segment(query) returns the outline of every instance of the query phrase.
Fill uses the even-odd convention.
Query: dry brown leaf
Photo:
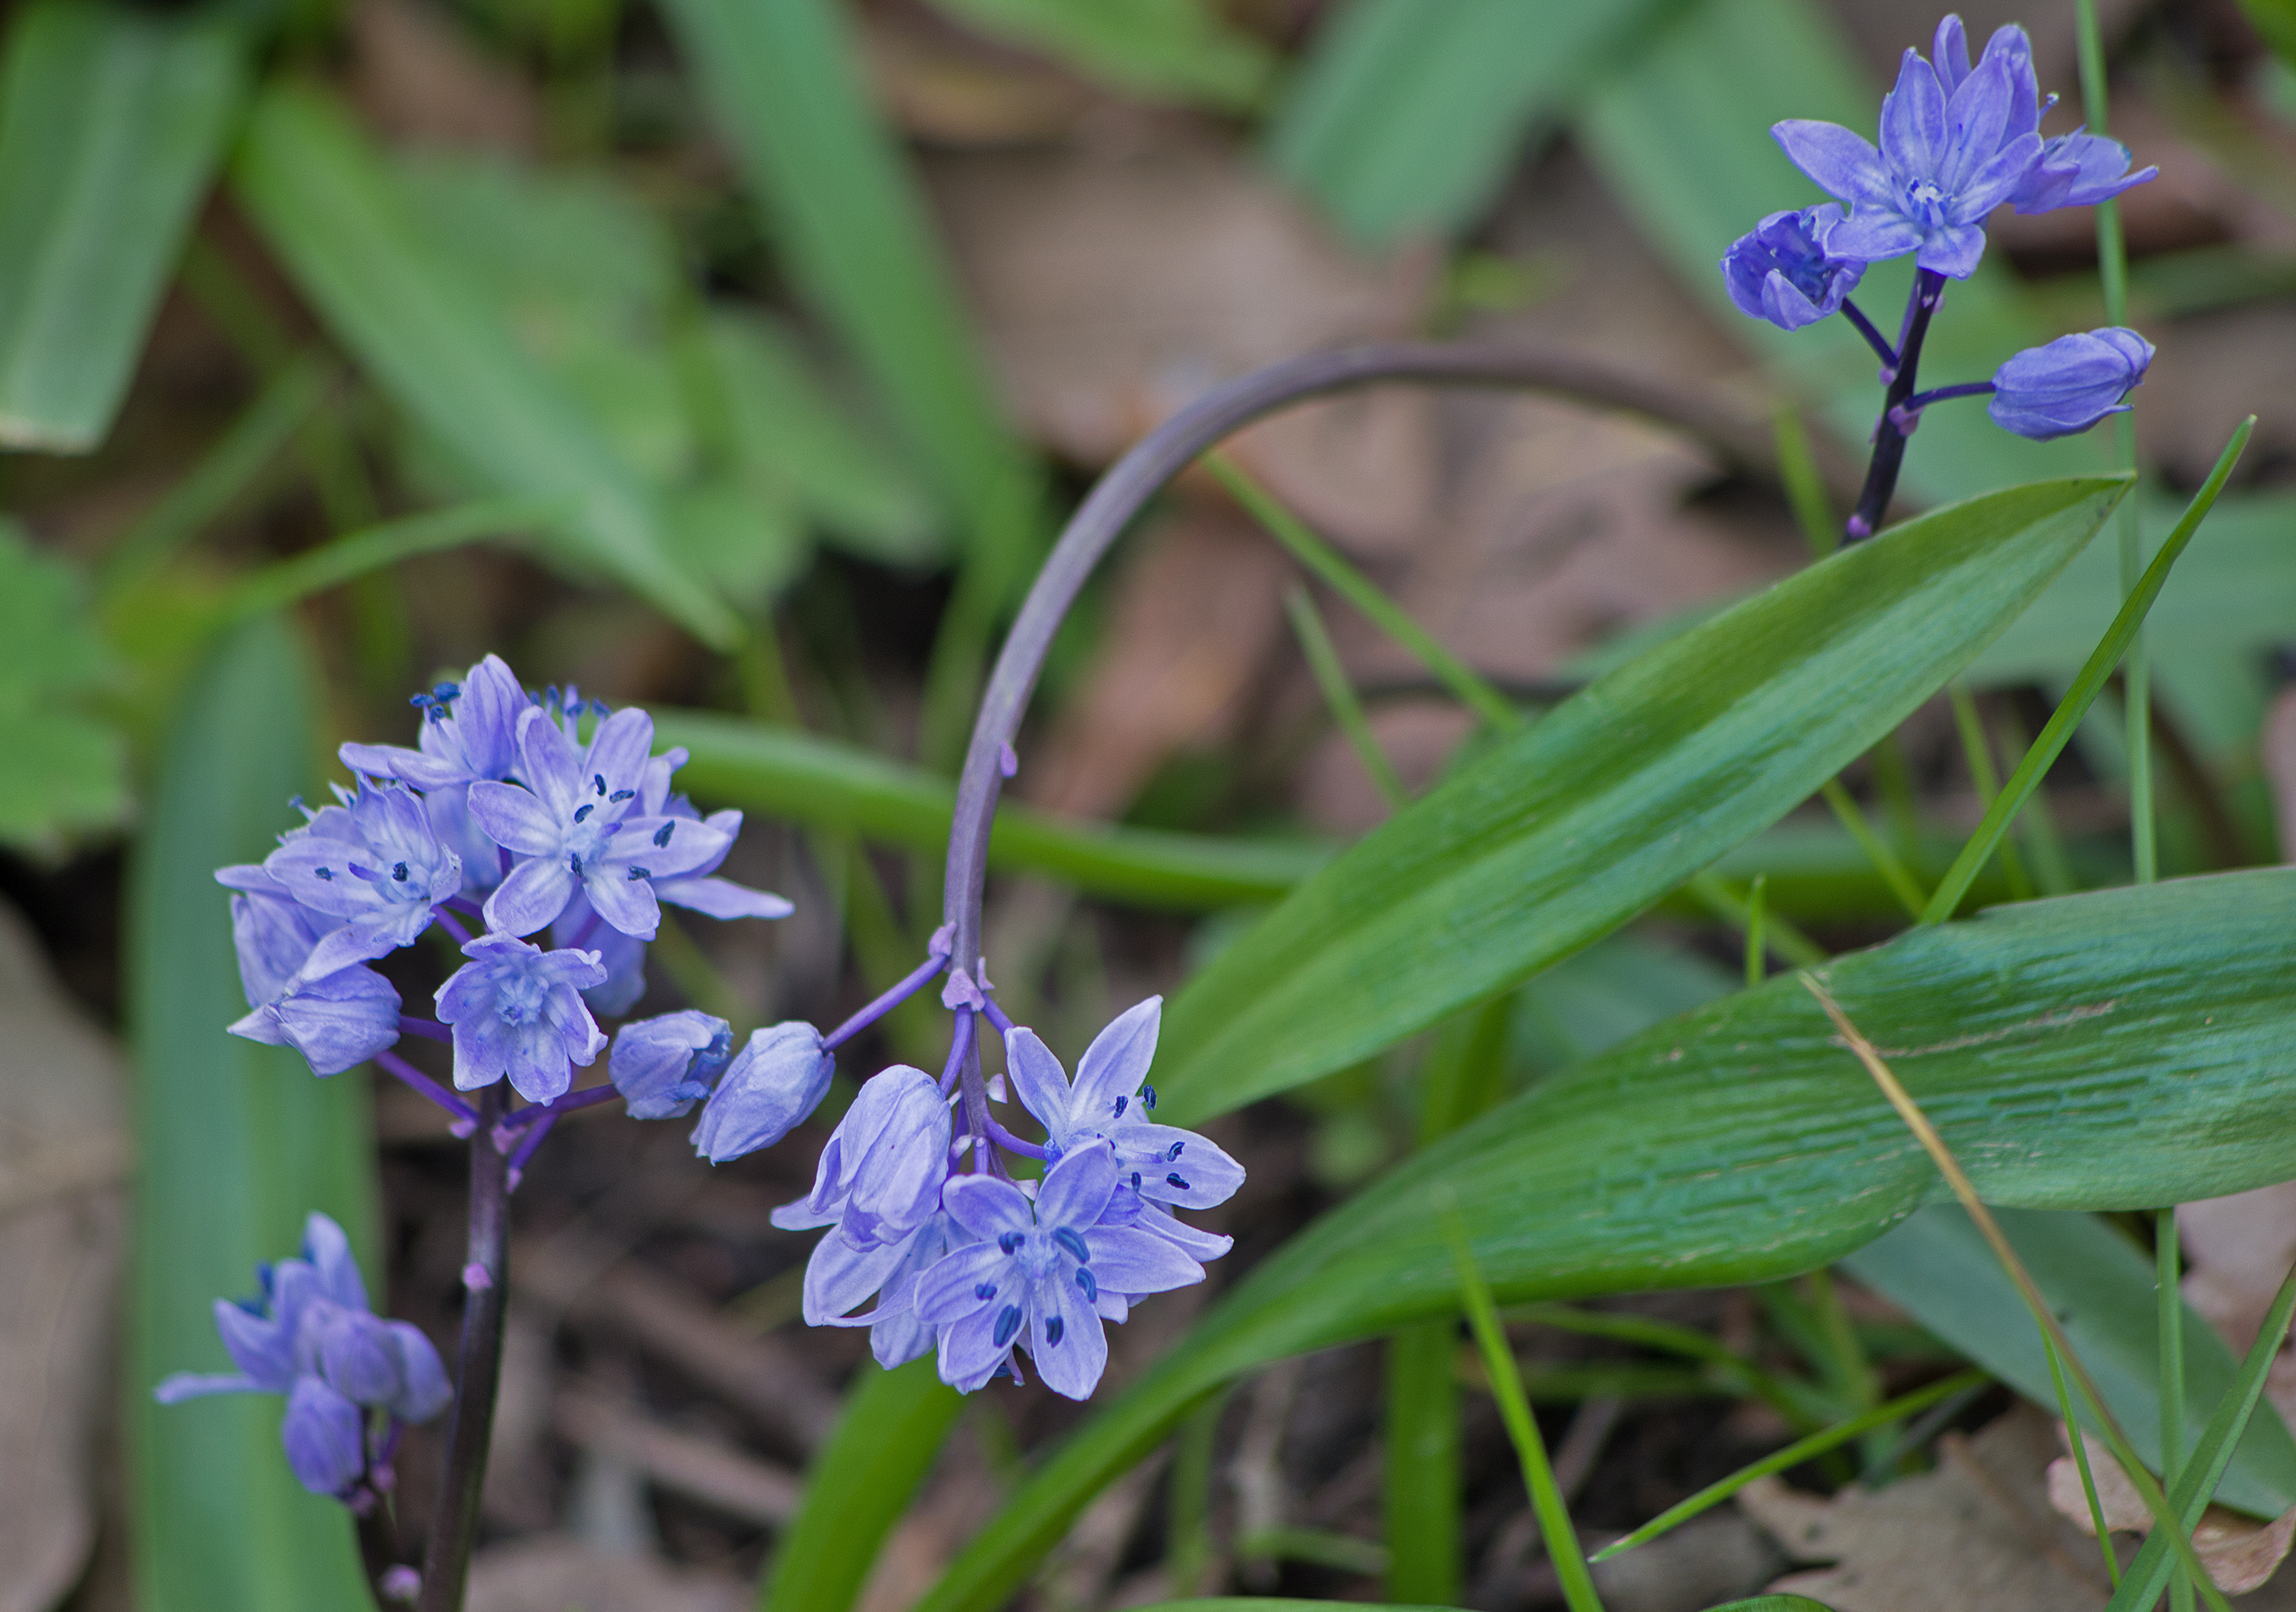
[[[1102,647],[1085,685],[1069,699],[1039,754],[1026,759],[1020,781],[1029,798],[1057,811],[1095,818],[1121,810],[1169,755],[1185,747],[1217,743],[1232,730],[1243,695],[1279,634],[1282,588],[1292,568],[1279,549],[1234,516],[1205,511],[1168,523],[1146,536],[1146,547],[1116,579]]]
[[[93,1447],[111,1395],[115,1297],[122,1248],[122,1195],[117,1184],[126,1157],[123,1080],[115,1046],[86,1023],[53,980],[35,939],[12,912],[0,907],[0,1286],[10,1297],[0,1307],[0,1612],[44,1612],[64,1598],[81,1571],[96,1531]]]
[[[2210,1506],[2192,1534],[2195,1551],[2218,1587],[2230,1594],[2244,1594],[2270,1580],[2296,1535],[2296,1509],[2267,1524],[2218,1506]],[[2107,1531],[2149,1534],[2154,1522],[2149,1510],[2102,1441],[2084,1432],[2084,1443]],[[2050,1462],[2046,1485],[2051,1506],[2092,1538],[2095,1534],[2078,1468],[2068,1453]],[[2061,1445],[2065,1444],[2066,1431],[2061,1422],[2056,1429]]]
[[[675,1570],[648,1557],[610,1555],[563,1536],[542,1536],[482,1549],[472,1560],[468,1593],[469,1612],[744,1612],[752,1603],[752,1591],[736,1580],[722,1574]]]
[[[1130,142],[1078,143],[1057,151],[965,156],[934,164],[935,191],[1008,396],[1033,432],[1068,457],[1092,466],[1111,461],[1154,424],[1209,387],[1283,357],[1414,330],[1431,284],[1432,258],[1414,251],[1373,262],[1349,255],[1304,208],[1233,149],[1168,119],[1138,123]],[[1423,391],[1383,389],[1291,412],[1236,438],[1234,452],[1282,497],[1341,543],[1372,552],[1405,546],[1419,533],[1435,480],[1431,402]]]
[[[485,58],[449,15],[421,0],[360,0],[348,17],[355,51],[349,88],[359,109],[374,127],[393,141],[532,153],[537,145],[540,119],[533,92],[522,78]]]
[[[1938,1468],[1874,1493],[1852,1488],[1829,1500],[1794,1491],[1775,1477],[1759,1480],[1741,1493],[1739,1502],[1796,1561],[1835,1564],[1780,1579],[1772,1591],[1802,1594],[1845,1612],[2096,1612],[2109,1597],[2095,1545],[2050,1510],[2041,1475],[2055,1448],[2051,1423],[2038,1412],[2021,1406],[1966,1440],[1950,1436],[1939,1442]]]

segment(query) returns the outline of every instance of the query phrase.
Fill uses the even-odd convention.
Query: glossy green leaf
[[[37,552],[13,523],[0,518],[0,751],[12,758],[0,783],[0,840],[21,846],[50,846],[62,831],[114,823],[127,807],[124,746],[118,732],[85,707],[86,698],[106,683],[112,672],[111,659],[91,618],[84,580],[70,564]]]
[[[613,576],[712,644],[728,644],[739,630],[733,612],[669,552],[655,498],[637,471],[573,397],[522,351],[478,282],[427,233],[393,176],[337,106],[313,89],[282,85],[258,98],[234,174],[238,195],[303,292],[370,374],[479,487],[496,494],[567,499],[574,513],[559,529],[558,552]]]
[[[256,1264],[294,1253],[308,1213],[322,1209],[346,1225],[370,1275],[376,1275],[376,1187],[367,1086],[357,1073],[322,1083],[293,1052],[232,1037],[224,1027],[246,1011],[233,948],[227,896],[211,877],[217,865],[260,859],[292,817],[287,798],[313,787],[316,678],[306,651],[276,619],[257,619],[219,642],[186,688],[129,873],[125,948],[139,1157],[124,1387],[139,1604],[158,1612],[297,1612],[365,1605],[366,1591],[347,1512],[332,1500],[306,1494],[290,1474],[278,1441],[283,1401],[269,1395],[229,1395],[160,1407],[150,1392],[170,1371],[230,1370],[211,1317],[214,1300],[253,1292]]]
[[[124,397],[161,292],[209,179],[245,84],[242,42],[234,28],[213,18],[171,17],[108,4],[41,4],[18,13],[0,67],[0,445],[59,451],[86,451],[102,440]]]
[[[781,1534],[758,1599],[762,1612],[842,1612],[858,1594],[873,1565],[879,1547],[930,1470],[964,1403],[962,1396],[939,1380],[934,1360],[929,1356],[888,1372],[865,1361],[848,1390],[838,1426],[810,1467],[799,1511]]]
[[[2090,1216],[1996,1210],[1997,1217],[2139,1452],[2158,1469],[2160,1329],[2152,1262],[2127,1239]],[[1843,1263],[1857,1279],[1900,1305],[1929,1330],[2046,1408],[2056,1403],[2039,1334],[2013,1285],[1959,1206],[1943,1205],[1924,1210]],[[2233,1457],[2219,1498],[2232,1505],[2268,1518],[2296,1505],[2296,1442],[2277,1417],[2254,1421]],[[2187,1306],[2185,1313],[2185,1426],[2200,1427],[2235,1375],[2235,1362],[2211,1327]]]
[[[1501,742],[1335,860],[1182,990],[1167,1016],[1155,1081],[1179,1122],[1228,1109],[1348,1065],[1533,973],[1611,929],[1778,818],[1896,725],[2014,618],[2083,545],[2128,484],[2121,479],[2036,483],[1941,510],[1816,565],[1611,672],[1519,734]]]
[[[692,753],[680,783],[702,800],[938,854],[946,849],[955,793],[949,781],[853,746],[710,713],[657,708],[654,715],[658,741],[684,746]],[[1089,892],[1148,905],[1187,910],[1269,902],[1291,888],[1327,858],[1324,847],[1108,826],[1007,805],[1000,807],[990,845],[990,866],[1041,872]]]
[[[1772,1280],[1835,1262],[1948,1190],[1796,978],[1781,977],[1659,1026],[1516,1098],[1407,1161],[1283,1247],[1201,1316],[1188,1338],[1046,1461],[959,1559],[919,1612],[986,1612],[1022,1579],[1083,1506],[1218,1383],[1277,1358],[1377,1333],[1458,1304],[1446,1254],[1446,1217],[1464,1216],[1476,1260],[1503,1302]],[[2296,954],[2296,871],[2272,869],[2106,891],[1999,909],[1975,921],[1923,929],[1817,970],[1843,1009],[1874,1039],[1990,1202],[2032,1208],[2120,1208],[2222,1195],[2284,1177],[2296,1092],[2284,1075],[2296,1051],[2296,1015],[2284,987]]]
[[[829,0],[672,0],[664,7],[715,119],[764,208],[780,260],[866,375],[947,506],[976,539],[1010,519],[1009,478],[1025,456],[1012,438],[913,173],[868,102],[845,19]]]
[[[1471,223],[1503,183],[1533,127],[1562,111],[1610,56],[1624,49],[1668,7],[1670,0],[1453,0],[1431,8],[1418,0],[1349,0],[1327,11],[1267,132],[1267,154],[1278,172],[1305,191],[1358,241],[1384,244],[1418,233],[1449,234]]]
[[[1275,55],[1263,43],[1230,27],[1207,0],[932,0],[937,8],[991,38],[1039,52],[1121,92],[1153,100],[1192,102],[1234,110],[1250,110],[1261,101],[1275,69]]]

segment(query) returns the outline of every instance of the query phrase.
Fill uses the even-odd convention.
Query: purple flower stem
[[[1882,364],[1886,378],[1893,377],[1899,362],[1897,350],[1854,303],[1845,299],[1840,311],[1867,341]]]
[[[929,960],[834,1029],[823,1041],[824,1051],[832,1051],[899,1005],[947,967],[947,956],[936,956]]]
[[[1992,395],[1996,389],[1995,382],[1988,380],[1946,387],[1918,394],[1909,399],[1904,406],[1910,411],[1916,412],[1939,401],[1965,397]]]
[[[452,1092],[419,1070],[396,1053],[387,1049],[374,1054],[374,1061],[388,1073],[455,1117],[459,1125],[475,1126],[480,1117],[479,1113]],[[459,1131],[457,1134],[467,1134],[468,1131]]]
[[[987,1119],[988,1138],[999,1147],[1016,1155],[1039,1160],[1047,1159],[1050,1156],[1048,1149],[1042,1145],[1028,1142],[1011,1133],[990,1116]]]
[[[460,894],[448,897],[443,904],[468,916],[479,919],[483,921],[483,907],[480,903]]]
[[[557,1121],[560,1111],[554,1106],[542,1111],[542,1117],[531,1126],[524,1139],[508,1159],[507,1189],[514,1191],[522,1177],[523,1171]]]
[[[450,1028],[434,1020],[402,1014],[399,1020],[401,1035],[413,1035],[440,1042],[451,1042],[452,1035]]]
[[[455,1394],[449,1423],[447,1453],[422,1569],[419,1612],[462,1612],[470,1559],[478,1533],[480,1500],[498,1387],[507,1289],[508,1163],[486,1133],[504,1116],[504,1087],[497,1083],[482,1094],[480,1133],[472,1137],[470,1151],[471,1203],[463,1322]]]
[[[443,905],[433,910],[436,920],[460,945],[468,945],[472,937],[471,932]]]
[[[1013,1021],[1006,1015],[992,997],[984,997],[981,1010],[1001,1037],[1007,1035],[1016,1027]]]
[[[354,1512],[356,1533],[363,1566],[380,1604],[389,1605],[389,1586],[408,1571],[396,1527],[393,1507],[379,1501]],[[390,1453],[387,1450],[370,1469],[369,1485],[377,1495],[386,1494],[394,1485],[388,1479]]]
[[[975,960],[981,954],[981,914],[990,830],[1009,753],[1054,634],[1097,564],[1149,501],[1205,451],[1251,421],[1310,398],[1378,383],[1456,385],[1543,391],[1670,424],[1713,447],[1726,462],[1777,479],[1775,439],[1767,429],[1734,419],[1704,399],[1671,384],[1576,354],[1525,346],[1405,341],[1308,355],[1267,367],[1204,393],[1140,440],[1098,481],[1066,526],[1029,589],[991,671],[961,773],[946,864],[944,916],[955,929],[949,955]],[[966,1112],[987,1116],[977,1058],[967,1060]]]
[[[531,1105],[509,1115],[495,1127],[498,1133],[513,1133],[523,1127],[578,1109],[618,1099],[622,1093],[610,1084],[572,1092],[546,1105]]]
[[[1845,544],[1870,538],[1881,527],[1901,470],[1911,416],[1902,412],[1915,392],[1921,348],[1930,323],[1944,291],[1945,277],[1933,270],[1917,270],[1900,346],[1901,360],[1885,391],[1882,417],[1877,425],[1866,482],[1855,510],[1845,525]]]

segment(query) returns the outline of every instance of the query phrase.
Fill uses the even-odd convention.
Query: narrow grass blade
[[[308,1212],[323,1209],[346,1225],[369,1273],[378,1275],[374,1160],[366,1085],[357,1074],[321,1082],[295,1053],[230,1036],[224,1027],[246,1009],[231,942],[227,895],[212,881],[216,866],[259,859],[293,817],[287,798],[312,788],[316,682],[304,648],[275,620],[255,620],[217,643],[184,691],[129,874],[125,944],[130,1044],[136,1079],[139,1161],[124,1387],[138,1603],[160,1612],[297,1612],[368,1604],[348,1515],[332,1500],[306,1493],[291,1477],[280,1445],[281,1400],[241,1395],[160,1407],[150,1394],[169,1371],[228,1370],[212,1321],[213,1302],[252,1290],[257,1264],[292,1253]]]
[[[279,455],[323,405],[331,377],[328,364],[315,356],[306,356],[283,366],[186,475],[142,514],[105,556],[99,569],[99,585],[105,596],[116,595],[163,564],[234,503]]]
[[[1510,731],[1524,724],[1521,712],[1405,612],[1233,461],[1214,452],[1201,461],[1243,508],[1299,561],[1345,599],[1397,643],[1412,654],[1464,704],[1498,731]]]
[[[2231,1461],[2243,1432],[2263,1396],[2267,1378],[2296,1309],[2296,1269],[2292,1269],[2280,1288],[2264,1324],[2243,1364],[2236,1383],[2221,1399],[2176,1484],[2172,1502],[2187,1526],[2196,1526]],[[2168,1581],[2172,1567],[2163,1530],[2155,1529],[2131,1564],[2106,1612],[2151,1612]]]
[[[1554,1479],[1544,1442],[1528,1403],[1512,1351],[1508,1346],[1488,1286],[1475,1261],[1464,1225],[1454,1211],[1448,1217],[1447,1229],[1465,1310],[1505,1427],[1518,1456],[1538,1525],[1570,1612],[1602,1612],[1603,1603],[1594,1586],[1564,1502]]]
[[[245,85],[244,42],[237,27],[213,14],[168,16],[120,4],[40,4],[18,13],[0,70],[0,446],[69,452],[90,450],[104,437],[125,394],[160,295],[216,164]]]
[[[1964,683],[1956,682],[1948,692],[1964,757],[1981,810],[1989,809],[1999,792],[1999,781],[1988,734],[1972,693]],[[2035,893],[2022,857],[2014,842],[2004,837],[1997,849],[2013,900],[2031,900]]]
[[[1761,921],[1763,946],[1790,967],[1812,967],[1825,961],[1829,954],[1782,914],[1767,908],[1767,898]],[[1723,921],[1751,936],[1754,915],[1750,898],[1738,897],[1719,877],[1710,871],[1696,875],[1684,887],[1702,904]]]
[[[1767,881],[1765,876],[1758,875],[1750,886],[1747,898],[1743,968],[1746,985],[1750,987],[1759,986],[1767,976],[1763,931],[1764,922],[1764,896]]]
[[[1050,55],[1082,74],[1135,97],[1202,104],[1231,111],[1257,110],[1278,65],[1271,51],[1253,36],[1231,27],[1208,0],[932,0],[935,7],[990,37]]]
[[[1910,917],[1920,918],[1926,901],[1915,880],[1895,853],[1875,834],[1862,811],[1837,778],[1827,780],[1821,789],[1822,797],[1899,901],[1905,905]]]
[[[685,746],[693,757],[680,777],[698,798],[932,854],[946,848],[955,791],[947,781],[850,745],[711,713],[657,708],[655,732],[661,743]],[[1159,908],[1189,911],[1269,902],[1290,891],[1329,859],[1324,847],[1116,827],[1057,816],[1016,806],[1000,806],[991,842],[990,866],[1042,872],[1086,891]]]
[[[2066,744],[2131,642],[2175,564],[2212,507],[2253,430],[2256,417],[2251,415],[2237,429],[2210,474],[2045,726],[1919,915],[1923,924],[1941,922],[1951,916],[1983,864]]]
[[[2089,1517],[2092,1535],[2100,1551],[2109,1582],[2117,1589],[2120,1582],[2120,1569],[2084,1438],[2076,1436],[2068,1439],[2082,1487],[2085,1504]],[[2065,1378],[2063,1361],[2046,1330],[2040,1334],[2057,1405],[2060,1422],[2069,1432],[2081,1426]]]
[[[219,614],[226,623],[284,607],[385,567],[490,538],[511,536],[553,526],[570,518],[571,508],[562,502],[528,498],[480,501],[425,512],[344,535],[307,552],[263,567],[242,579],[220,604]]]
[[[759,1595],[760,1612],[844,1612],[862,1589],[883,1540],[927,1474],[963,1405],[962,1397],[938,1379],[934,1360],[929,1356],[887,1372],[865,1361],[830,1441],[812,1461],[798,1512],[780,1536]]]
[[[1313,675],[1335,722],[1356,752],[1362,765],[1390,808],[1398,808],[1408,802],[1408,792],[1372,731],[1331,637],[1306,590],[1296,585],[1287,591],[1284,606]]]
[[[1780,405],[1773,418],[1780,475],[1791,505],[1814,560],[1823,560],[1839,547],[1841,524],[1833,509],[1808,435],[1799,413],[1790,405]]]
[[[1824,1403],[1823,1395],[1804,1382],[1777,1375],[1698,1330],[1642,1316],[1587,1310],[1554,1304],[1536,1304],[1509,1309],[1506,1318],[1610,1339],[1696,1361],[1737,1392],[1766,1402],[1792,1427],[1815,1428],[1821,1423]]]
[[[2092,1420],[2106,1439],[2132,1486],[2136,1488],[2213,1612],[2231,1612],[2196,1556],[2186,1527],[2171,1508],[2158,1482],[2142,1462],[2051,1309],[1941,1137],[1873,1046],[1816,978],[1806,973],[1800,978],[1939,1171],[2018,1287],[2037,1323],[2049,1336],[2065,1368],[2070,1371]]]
[[[1707,1486],[1595,1554],[1590,1559],[1599,1563],[1645,1543],[1734,1495],[1758,1478],[1790,1469],[1839,1447],[1867,1433],[1921,1412],[1988,1379],[1982,1371],[1966,1371],[1946,1378],[1809,1436]]]
[[[1451,1603],[1460,1595],[1462,1486],[1457,1377],[1454,1362],[1457,1340],[1456,1322],[1446,1320],[1418,1323],[1391,1334],[1385,1342],[1385,1468],[1383,1477],[1383,1520],[1389,1551],[1384,1592],[1393,1597]]]

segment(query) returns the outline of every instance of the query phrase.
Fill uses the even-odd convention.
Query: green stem
[[[1821,789],[1822,796],[1910,915],[1919,920],[1927,899],[1913,875],[1892,850],[1874,832],[1865,815],[1838,778],[1827,780]]]
[[[1949,695],[1972,781],[1982,810],[1990,808],[1999,791],[1999,781],[1987,732],[1971,691],[1958,681],[1950,686]],[[2021,854],[2013,841],[2005,838],[1997,848],[2013,901],[2032,900],[2035,891]]]
[[[1409,802],[1408,791],[1371,729],[1362,706],[1348,677],[1339,653],[1305,588],[1295,585],[1286,593],[1285,608],[1312,674],[1335,722],[1357,755],[1358,759],[1391,810],[1399,810]]]

